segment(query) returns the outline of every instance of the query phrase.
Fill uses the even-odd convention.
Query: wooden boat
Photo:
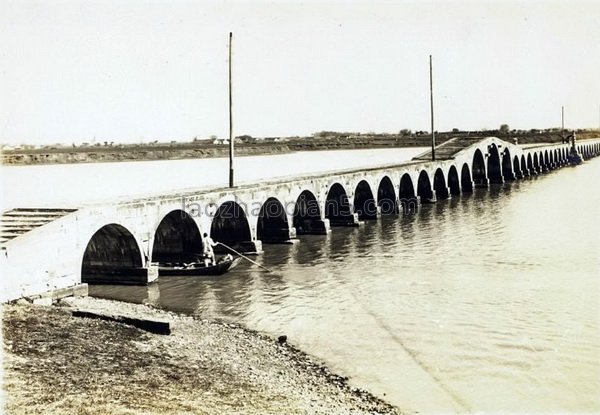
[[[180,265],[172,265],[160,264],[158,269],[159,273],[159,276],[207,276],[221,275],[236,266],[240,259],[229,256],[219,260],[216,264],[207,266],[202,262],[195,262],[190,264]]]

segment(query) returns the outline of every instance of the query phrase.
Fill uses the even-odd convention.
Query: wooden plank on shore
[[[99,319],[106,321],[111,321],[132,326],[156,334],[167,335],[171,335],[170,322],[163,320],[155,320],[131,317],[116,315],[104,314],[92,311],[80,310],[73,310],[71,314],[75,317]]]

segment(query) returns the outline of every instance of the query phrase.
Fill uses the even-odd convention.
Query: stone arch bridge
[[[585,140],[573,148],[569,143],[523,147],[492,137],[485,139],[456,139],[448,141],[436,149],[437,161],[430,161],[430,154],[425,153],[409,162],[359,169],[283,178],[231,188],[221,188],[140,198],[124,202],[67,210],[39,209],[15,209],[3,213],[0,264],[3,276],[2,301],[75,286],[84,282],[94,282],[98,274],[115,283],[149,282],[156,278],[156,262],[185,262],[202,251],[203,234],[245,253],[260,253],[263,243],[290,243],[298,234],[326,234],[335,226],[359,226],[361,221],[376,219],[380,215],[414,212],[421,203],[434,203],[438,200],[472,192],[474,188],[488,186],[538,175],[569,164],[575,151],[586,159],[600,154],[600,140]]]

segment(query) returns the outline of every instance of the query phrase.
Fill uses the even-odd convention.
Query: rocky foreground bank
[[[289,344],[280,344],[276,339],[229,324],[201,320],[140,305],[89,298],[64,299],[57,306],[3,305],[4,389],[6,404],[3,413],[10,414],[287,414],[398,414],[397,409],[363,391],[350,387],[346,379],[331,373],[323,366]],[[152,334],[121,323],[72,316],[71,312],[77,309],[146,318],[162,319],[170,322],[172,333],[168,335]]]

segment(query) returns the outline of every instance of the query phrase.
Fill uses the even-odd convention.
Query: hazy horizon
[[[321,130],[390,133],[405,129],[429,131],[429,54],[433,55],[436,131],[497,129],[502,123],[521,130],[561,127],[561,106],[565,106],[565,129],[600,128],[600,3],[556,1],[520,2],[458,1],[353,3],[329,2],[279,3],[167,1],[119,1],[54,2],[2,1],[0,11],[0,144],[41,144],[115,141],[121,143],[164,141],[190,141],[194,138],[228,137],[227,48],[229,30],[234,33],[234,136],[247,134],[255,137],[306,136]]]

